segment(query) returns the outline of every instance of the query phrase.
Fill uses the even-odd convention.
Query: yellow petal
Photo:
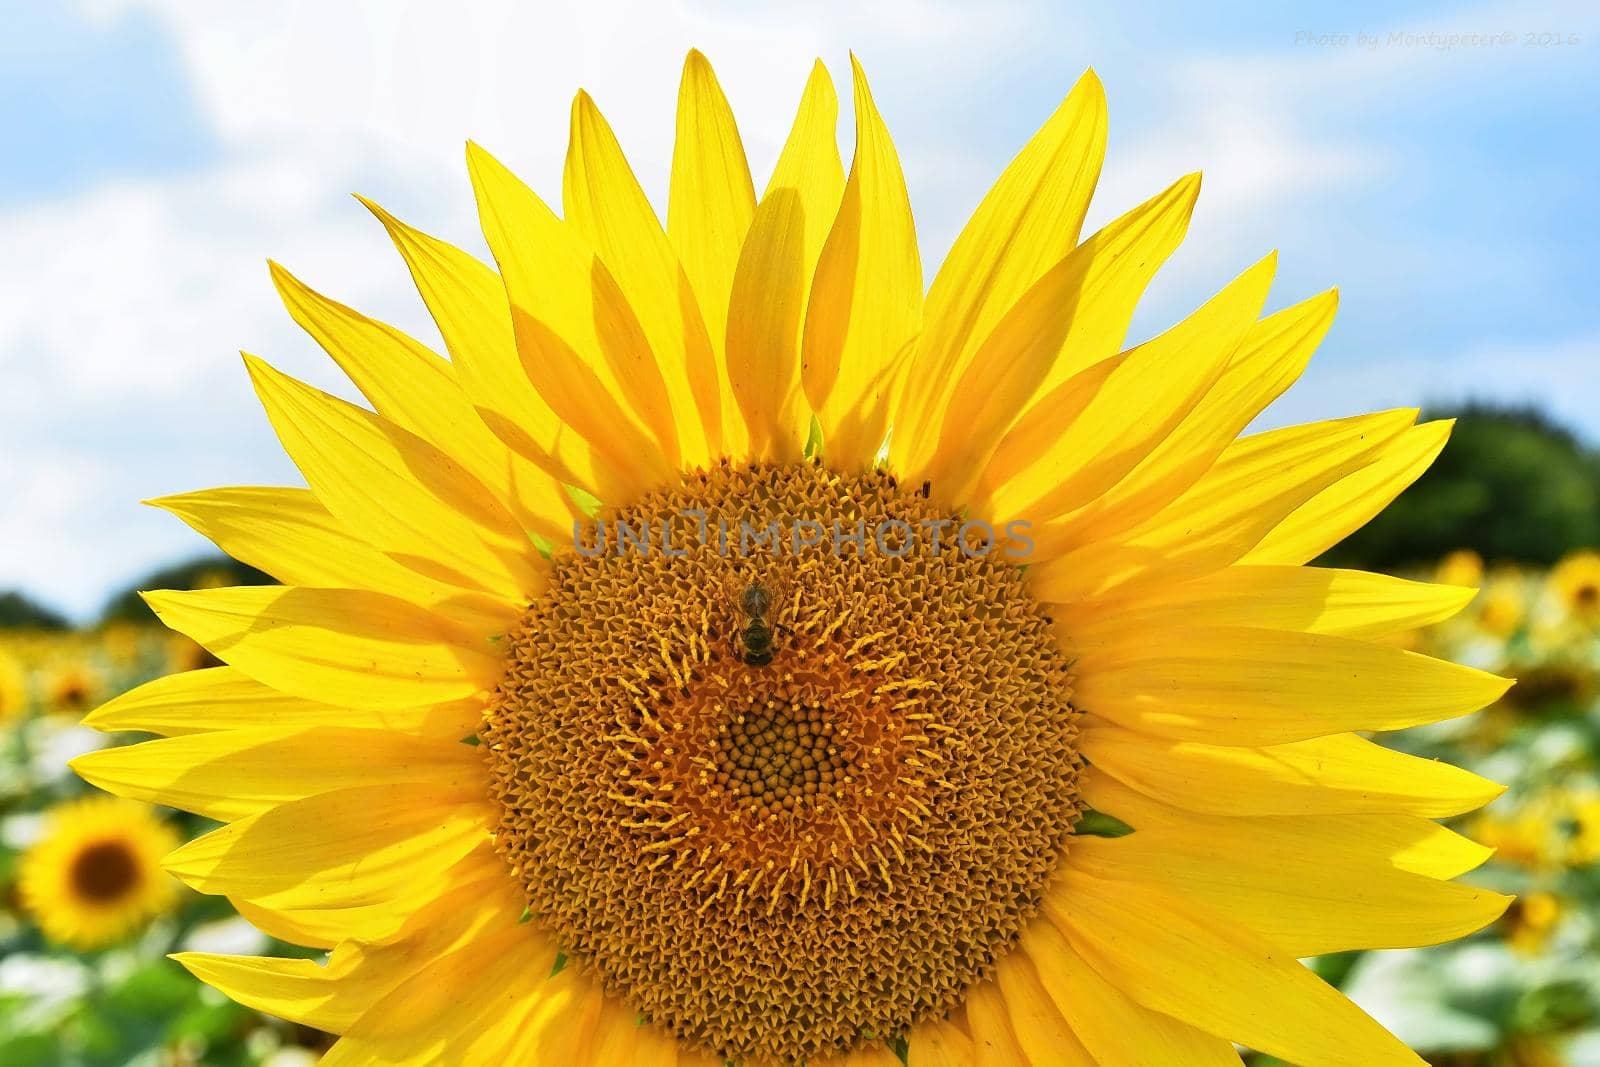
[[[358,591],[259,586],[188,591],[162,591],[145,594],[146,601],[164,624],[188,636],[247,675],[277,690],[311,700],[359,707],[400,708],[463,699],[494,688],[502,667],[488,644],[425,610],[386,595]]]
[[[1242,560],[1249,563],[1301,564],[1313,559],[1370,521],[1429,467],[1447,442],[1454,420],[1440,420],[1413,427],[1385,448],[1372,463],[1344,477],[1305,502],[1273,529]]]
[[[367,317],[312,290],[276,263],[270,263],[273,280],[292,317],[329,353],[383,417],[449,455],[516,512],[521,525],[548,538],[557,539],[569,531],[573,511],[558,482],[516,456],[489,430],[462,391],[451,364],[397,329]]]
[[[479,146],[468,144],[468,160],[484,235],[495,257],[509,297],[517,347],[525,372],[553,411],[605,460],[605,474],[620,481],[603,486],[610,496],[630,496],[669,477],[678,466],[677,433],[661,372],[649,343],[612,276],[573,227],[556,217],[535,193]]]
[[[1503,787],[1450,764],[1399,753],[1349,733],[1260,748],[1227,747],[1163,738],[1127,730],[1092,716],[1084,724],[1079,738],[1083,751],[1096,768],[1151,797],[1191,811],[1219,815],[1300,815],[1387,812],[1444,818],[1479,808],[1505,791]]]
[[[970,1067],[977,1062],[972,1039],[951,1020],[928,1019],[916,1025],[908,1037],[907,1067]]]
[[[1046,914],[1067,937],[1075,950],[1107,981],[1147,1008],[1179,1019],[1215,1035],[1308,1067],[1422,1067],[1424,1062],[1358,1008],[1291,957],[1245,931],[1232,929],[1218,916],[1178,896],[1133,882],[1106,882],[1069,869],[1046,902]]]
[[[428,907],[464,886],[476,886],[479,898],[486,902],[503,902],[503,891],[495,887],[516,888],[506,877],[505,861],[493,851],[492,843],[488,839],[457,862],[417,871],[408,892],[372,903],[319,907],[315,895],[289,893],[253,901],[234,895],[228,902],[248,921],[266,934],[288,943],[331,949],[347,941],[357,941],[367,947],[393,944],[406,939]],[[513,916],[521,916],[524,905],[519,897],[508,911]]]
[[[1077,659],[1074,704],[1127,728],[1178,739],[1241,745],[1269,745],[1355,730],[1390,730],[1451,718],[1478,709],[1498,698],[1511,683],[1494,675],[1392,647],[1327,635],[1228,627],[1175,626],[1145,631],[1137,638],[1102,647],[1071,649]]]
[[[729,380],[750,437],[753,456],[785,462],[798,460],[806,437],[805,414],[800,409],[800,339],[814,271],[843,193],[844,177],[836,140],[837,99],[826,69],[817,62],[805,87],[796,120],[753,218],[740,253],[730,295],[726,347]]]
[[[1332,290],[1261,320],[1248,332],[1223,374],[1182,422],[1121,482],[1060,524],[1052,536],[1062,547],[1071,548],[1105,540],[1146,520],[1190,488],[1259,413],[1298,378],[1332,322],[1338,299]]]
[[[1115,355],[1122,346],[1135,306],[1152,276],[1182,239],[1199,190],[1199,175],[1190,175],[1113,222],[1069,254],[1028,290],[983,341],[955,384],[947,407],[934,422],[938,432],[921,439],[897,438],[901,470],[910,481],[932,480],[935,495],[951,503],[965,500],[1007,430],[1034,399],[1091,366]],[[928,372],[914,362],[910,372],[914,380]]]
[[[87,782],[118,795],[173,807],[225,821],[256,814],[284,802],[357,785],[409,782],[466,787],[485,779],[482,755],[469,745],[380,730],[314,727],[307,729],[265,728],[210,732],[95,751],[76,758],[70,765]]]
[[[855,154],[838,213],[818,261],[806,314],[802,356],[802,381],[806,395],[821,424],[824,452],[834,469],[859,470],[871,467],[888,432],[892,388],[899,370],[894,359],[913,341],[920,327],[923,287],[921,266],[911,208],[899,159],[859,64],[852,56],[856,134]]]
[[[701,53],[692,49],[686,58],[679,92],[667,227],[702,314],[719,366],[724,366],[729,301],[738,259],[755,210],[754,186],[734,117],[709,63]],[[749,444],[743,420],[726,373],[718,373],[723,449],[728,455],[742,455]]]
[[[1119,839],[1088,838],[1075,842],[1069,862],[1077,869],[1106,879],[1155,887],[1200,904],[1299,958],[1352,949],[1416,947],[1456,939],[1481,928],[1503,913],[1511,899],[1484,889],[1445,881],[1398,866],[1392,858],[1440,850],[1433,842],[1452,835],[1438,825],[1412,816],[1374,815],[1223,818],[1172,813]]]
[[[405,783],[351,787],[296,800],[231,823],[194,840],[166,857],[165,868],[200,892],[237,896],[271,906],[288,901],[310,907],[351,907],[381,903],[416,892],[431,872],[452,863],[483,843],[495,818],[480,783],[454,788]]]
[[[494,594],[511,604],[525,604],[542,583],[533,550],[519,524],[483,484],[462,470],[447,454],[381,417],[283,375],[256,358],[245,357],[255,388],[286,451],[302,472],[319,502],[354,534],[411,569],[440,581]]]
[[[399,938],[387,945],[366,945],[351,941],[341,942],[324,965],[312,960],[217,955],[185,951],[171,957],[194,975],[238,1002],[271,1015],[331,1033],[342,1033],[362,1014],[405,979],[437,958],[482,936],[515,927],[523,904],[513,881],[497,870],[493,878],[471,880],[440,895],[408,920]]]
[[[980,494],[989,498],[994,513],[1042,522],[1086,505],[1115,485],[1167,437],[1216,382],[1259,313],[1272,279],[1276,257],[1272,254],[1250,269],[1180,324],[1128,352],[1079,415],[1059,421],[1046,448],[1020,462],[1015,458],[986,472]],[[1015,477],[1006,475],[1005,467],[1021,466]],[[1047,395],[1029,413],[1047,406]],[[1010,433],[997,451],[1005,452]]]
[[[985,340],[1024,294],[1074,249],[1103,160],[1107,127],[1103,87],[1091,70],[1081,78],[1054,113],[1002,173],[958,237],[931,285],[914,367],[893,420],[897,454],[905,454],[905,446],[936,436],[953,387]]]
[[[155,499],[147,502],[175,515],[231,557],[259,569],[287,585],[365,589],[390,595],[433,609],[485,634],[502,633],[521,615],[517,605],[438,582],[401,565],[353,535],[324,508],[309,490],[284,487],[232,487],[193,492]]]
[[[1039,1063],[1059,1063],[1064,1067],[1096,1067],[1096,1061],[1082,1045],[1067,1019],[1045,987],[1026,952],[1013,950],[997,963],[995,980],[1003,996],[1014,1034],[1026,1057],[1022,1062]]]
[[[549,985],[545,945],[524,926],[479,939],[442,956],[408,978],[356,1020],[320,1062],[325,1067],[411,1067],[416,1064],[448,1064],[463,1067],[495,1067],[514,1062],[508,1054],[535,1019],[535,1012],[545,1002],[540,990]]]
[[[705,466],[720,452],[721,426],[719,368],[687,275],[626,159],[612,131],[588,94],[581,91],[573,103],[570,140],[564,173],[563,202],[566,219],[579,230],[620,285],[659,363],[677,431],[677,446],[685,467]]]
[[[1100,1067],[1142,1067],[1161,1064],[1181,1064],[1188,1067],[1238,1067],[1240,1060],[1230,1041],[1200,1031],[1176,1019],[1140,1006],[1093,970],[1049,921],[1037,920],[1025,930],[1019,950],[1037,971],[1043,988],[1070,1023],[1077,1038]]]
[[[252,679],[233,667],[217,667],[183,672],[158,678],[118,696],[86,717],[83,724],[106,732],[141,731],[169,737],[256,727],[293,728],[339,726],[389,730],[454,741],[474,733],[482,716],[482,699],[398,709],[349,709],[282,693]]]
[[[1473,599],[1474,589],[1423,583],[1368,572],[1295,566],[1237,565],[1188,582],[1137,590],[1125,597],[1110,596],[1069,606],[1053,614],[1061,633],[1071,633],[1087,643],[1114,639],[1138,628],[1183,623],[1258,627],[1373,639],[1439,622],[1457,613]]]
[[[1007,1010],[1007,1001],[993,980],[983,980],[969,987],[964,994],[962,1008],[972,1039],[974,1054],[973,1063],[981,1067],[1028,1063],[1030,1059],[1021,1044]]]
[[[439,329],[462,389],[484,423],[525,461],[559,479],[599,497],[607,476],[596,471],[602,461],[582,438],[568,430],[530,381],[518,353],[506,291],[498,274],[470,254],[403,223],[370,200],[360,198],[383,224],[405,261],[421,296]],[[526,480],[513,468],[513,490],[528,510],[542,511],[547,480]]]
[[[1332,483],[1368,462],[1380,448],[1410,425],[1416,414],[1412,408],[1267,431],[1235,442],[1201,478],[1162,511],[1113,541],[1091,544],[1055,556],[1047,532],[1035,534],[1039,564],[1029,570],[1034,596],[1046,601],[1075,601],[1135,582],[1174,581],[1215,571],[1236,562],[1288,513]]]
[[[201,981],[223,992],[236,1002],[274,1016],[335,1034],[351,1024],[367,1004],[358,1000],[352,1005],[345,996],[352,957],[335,958],[324,965],[309,959],[231,956],[186,952],[171,957]]]
[[[535,988],[536,1003],[505,1055],[503,1062],[510,1064],[580,1064],[599,1063],[595,1056],[603,1035],[599,1029],[604,1007],[604,996],[598,982],[575,967],[567,967]]]

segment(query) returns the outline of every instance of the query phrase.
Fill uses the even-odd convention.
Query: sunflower
[[[181,838],[146,806],[111,797],[98,796],[65,803],[48,812],[45,835],[22,858],[18,876],[21,903],[49,939],[84,951],[115,943],[172,907],[180,885],[161,868],[162,858],[181,843]]]
[[[1549,576],[1549,584],[1558,602],[1569,617],[1588,625],[1600,625],[1600,551],[1587,549],[1570,553],[1556,564]]]
[[[26,712],[29,706],[29,681],[28,672],[17,658],[5,650],[0,648],[0,723],[20,719]]]
[[[1403,409],[1238,437],[1301,370],[1334,314],[1332,292],[1261,317],[1275,260],[1268,255],[1168,332],[1128,348],[1123,341],[1140,292],[1183,237],[1200,182],[1187,176],[1079,243],[1107,134],[1102,87],[1087,74],[998,179],[926,291],[900,162],[859,68],[854,69],[855,159],[839,159],[834,86],[818,63],[765,192],[756,197],[732,114],[706,60],[691,52],[684,70],[664,227],[591,98],[575,98],[559,216],[481,147],[466,156],[495,270],[373,205],[439,327],[449,359],[272,269],[290,313],[353,378],[372,410],[335,399],[246,356],[258,394],[309,489],[224,488],[156,502],[282,586],[149,593],[155,613],[226,662],[136,689],[90,717],[94,725],[168,735],[77,761],[90,782],[227,822],[169,857],[168,868],[199,891],[226,895],[267,933],[331,951],[327,962],[183,953],[186,968],[245,1004],[340,1035],[329,1064],[1239,1063],[1234,1042],[1303,1064],[1420,1064],[1408,1049],[1296,961],[1322,952],[1449,940],[1494,920],[1507,899],[1451,881],[1488,852],[1431,820],[1479,807],[1499,788],[1464,771],[1385,750],[1358,735],[1453,717],[1495,700],[1507,682],[1381,643],[1461,609],[1472,591],[1302,565],[1375,514],[1430,463],[1450,429]]]
[[[52,713],[69,714],[76,717],[92,706],[100,697],[103,682],[99,672],[88,662],[73,658],[68,658],[52,667],[46,686],[46,710]]]

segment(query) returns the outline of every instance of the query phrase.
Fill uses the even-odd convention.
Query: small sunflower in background
[[[167,868],[282,939],[331,950],[328,962],[183,953],[184,966],[243,1003],[340,1036],[327,1064],[1176,1064],[1239,1064],[1234,1042],[1310,1067],[1420,1065],[1416,1055],[1297,960],[1344,949],[1429,945],[1479,929],[1503,912],[1508,898],[1453,881],[1489,852],[1432,820],[1476,809],[1500,790],[1469,772],[1384,749],[1361,735],[1447,719],[1492,703],[1507,682],[1384,643],[1464,608],[1472,590],[1303,565],[1367,521],[1431,464],[1451,428],[1405,409],[1239,436],[1299,374],[1333,319],[1331,291],[1262,316],[1276,262],[1269,254],[1168,332],[1129,347],[1125,333],[1146,284],[1183,238],[1200,184],[1191,174],[1079,242],[1107,138],[1103,90],[1087,74],[997,181],[927,288],[898,157],[859,66],[854,71],[855,155],[847,174],[838,153],[836,89],[818,63],[772,177],[758,198],[731,110],[707,62],[695,52],[685,66],[664,226],[590,97],[575,99],[560,215],[476,144],[467,159],[494,268],[370,205],[400,250],[442,335],[448,358],[272,269],[290,313],[347,372],[375,410],[349,404],[248,358],[257,393],[309,488],[222,488],[156,502],[282,585],[151,593],[155,614],[226,663],[149,683],[90,715],[92,726],[166,735],[74,761],[91,783],[227,822],[168,857]],[[774,525],[785,546],[729,552],[720,531]],[[657,551],[600,551],[624,527]]]
[[[1478,553],[1470,549],[1458,549],[1447,554],[1440,560],[1435,569],[1433,580],[1439,584],[1477,587],[1482,581],[1484,573],[1484,563]]]
[[[1558,602],[1570,618],[1589,626],[1600,626],[1600,552],[1587,549],[1571,553],[1558,562],[1549,574],[1548,583]]]
[[[29,672],[17,658],[0,648],[0,723],[18,720],[27,713],[30,701],[29,688]]]
[[[63,804],[47,812],[44,834],[22,857],[17,881],[22,905],[48,939],[81,950],[98,949],[125,939],[152,919],[172,909],[181,887],[161,866],[162,858],[181,843],[182,838],[147,806],[111,797],[93,796]]]
[[[90,663],[77,657],[67,657],[49,667],[44,691],[45,711],[52,714],[79,716],[103,699],[104,680],[100,672]]]

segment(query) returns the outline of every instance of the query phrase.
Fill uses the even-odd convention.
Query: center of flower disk
[[[956,518],[881,472],[844,477],[815,464],[779,467],[722,465],[598,516],[571,550],[556,553],[549,588],[508,638],[506,672],[482,731],[500,817],[496,844],[524,887],[531,914],[595,980],[683,1040],[730,1060],[795,1064],[839,1054],[947,1011],[1011,949],[1037,905],[1081,808],[1070,672],[1042,607],[1028,598],[1020,570],[999,551],[959,552]],[[755,545],[740,532],[777,523],[779,536]]]
[[[75,857],[69,872],[70,882],[77,895],[82,899],[97,903],[113,901],[123,896],[134,887],[138,879],[138,864],[125,845],[115,841],[94,844],[85,848]]]

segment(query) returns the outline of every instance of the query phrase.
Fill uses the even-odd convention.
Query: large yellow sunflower
[[[247,357],[261,401],[310,489],[224,488],[157,502],[283,586],[148,594],[157,615],[226,661],[128,693],[91,716],[93,724],[168,736],[77,761],[91,782],[228,822],[169,857],[169,869],[279,937],[331,950],[327,962],[183,954],[183,965],[245,1004],[340,1035],[330,1064],[849,1063],[1238,1064],[1234,1042],[1302,1064],[1418,1064],[1418,1058],[1296,960],[1353,947],[1426,945],[1475,930],[1502,912],[1506,898],[1452,882],[1488,852],[1432,821],[1480,806],[1499,790],[1465,771],[1387,751],[1358,735],[1461,715],[1498,697],[1503,680],[1393,648],[1382,638],[1453,614],[1472,591],[1302,565],[1375,514],[1432,460],[1449,429],[1404,409],[1235,438],[1298,374],[1332,319],[1332,292],[1260,318],[1275,263],[1269,255],[1169,332],[1125,348],[1135,301],[1183,235],[1200,181],[1186,177],[1079,243],[1107,132],[1101,85],[1088,74],[999,178],[926,290],[896,151],[857,68],[854,159],[847,176],[837,150],[835,89],[819,63],[764,194],[756,197],[731,111],[705,59],[691,53],[682,82],[665,228],[588,95],[575,100],[559,216],[484,150],[469,145],[468,163],[495,269],[369,204],[392,236],[441,332],[449,359],[273,270],[290,312],[347,372],[375,410],[344,403]]]
[[[162,858],[181,843],[181,837],[144,805],[102,795],[65,803],[48,812],[45,834],[22,858],[18,878],[21,904],[49,939],[80,949],[94,949],[119,941],[174,905],[180,886],[161,866]]]

